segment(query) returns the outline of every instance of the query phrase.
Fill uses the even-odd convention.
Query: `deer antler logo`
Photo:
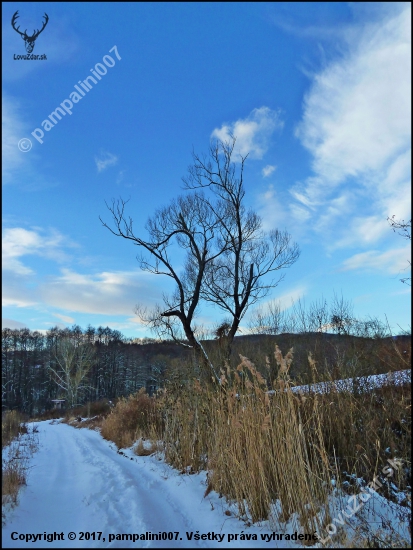
[[[35,41],[46,26],[48,22],[49,18],[45,12],[44,16],[45,20],[41,29],[36,31],[35,29],[32,36],[27,35],[27,28],[24,33],[20,31],[18,26],[16,29],[16,21],[19,16],[17,10],[12,18],[11,23],[14,30],[20,34],[25,43],[25,47],[28,54],[32,53],[35,45]]]

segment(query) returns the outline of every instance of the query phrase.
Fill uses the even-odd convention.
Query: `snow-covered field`
[[[47,547],[52,548],[135,548],[151,547],[166,548],[199,547],[205,548],[296,547],[299,541],[287,539],[299,528],[292,523],[281,524],[279,530],[273,532],[267,521],[251,526],[235,517],[236,509],[213,491],[204,498],[206,487],[206,473],[182,475],[163,462],[160,456],[138,457],[129,449],[118,453],[114,444],[104,440],[97,431],[76,428],[54,421],[32,423],[38,428],[39,448],[31,459],[27,485],[21,490],[18,506],[7,513],[3,534],[3,548]],[[397,505],[387,506],[387,501],[372,491],[368,503],[365,498],[358,501],[359,507],[357,514],[352,514],[352,504],[347,496],[332,501],[333,533],[331,539],[325,541],[326,546],[338,545],[339,539],[333,529],[352,524],[351,532],[360,525],[359,520],[363,515],[385,534],[384,517],[392,527],[399,525],[398,531],[404,538],[408,537],[406,520],[401,519],[403,508]],[[161,540],[152,540],[154,534],[160,535]],[[325,539],[328,533],[321,533]]]
[[[302,392],[328,393],[332,391],[336,391],[340,392],[347,391],[353,392],[356,387],[359,392],[369,392],[376,388],[379,388],[391,385],[403,385],[411,383],[411,368],[406,370],[390,372],[386,374],[374,375],[323,382],[313,384],[291,387],[292,392]],[[274,390],[271,390],[267,393],[274,393]]]

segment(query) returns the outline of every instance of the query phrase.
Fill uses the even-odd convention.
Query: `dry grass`
[[[24,422],[25,417],[17,411],[8,411],[2,414],[2,521],[5,522],[6,511],[17,504],[18,493],[21,486],[26,485],[26,479],[29,455],[36,449],[36,444],[35,429],[29,434],[27,426]]]
[[[148,441],[146,440],[144,444],[144,438],[141,438],[135,446],[134,449],[134,453],[138,456],[149,456],[161,450],[159,444],[153,441]]]
[[[156,412],[155,401],[146,394],[143,388],[136,394],[131,396],[127,399],[124,398],[118,401],[116,405],[104,421],[102,425],[101,432],[103,437],[112,441],[120,448],[130,447],[139,437],[151,434],[157,430],[158,420]]]
[[[208,469],[208,485],[205,495],[214,490],[236,503],[241,517],[254,521],[269,519],[275,529],[277,522],[293,519],[302,533],[318,532],[329,522],[327,501],[332,491],[331,479],[348,491],[354,490],[347,481],[356,477],[371,481],[381,470],[389,457],[402,459],[405,465],[392,480],[393,490],[409,490],[411,433],[410,406],[410,387],[387,386],[367,393],[356,386],[350,391],[325,394],[293,392],[290,374],[293,358],[292,348],[284,358],[277,346],[272,359],[267,358],[264,371],[269,377],[264,377],[246,357],[241,355],[237,369],[222,368],[220,384],[203,388],[197,379],[183,384],[181,379],[160,392],[154,399],[142,392],[120,401],[102,425],[102,434],[120,447],[128,447],[142,435],[154,441],[162,440],[166,461],[184,473]],[[316,383],[327,377],[326,372],[319,376],[316,363],[310,354],[308,358],[308,379]],[[141,456],[151,453],[141,441],[134,451]],[[388,483],[380,490],[385,497],[392,498]],[[268,392],[267,379],[273,379],[273,392]],[[273,517],[273,503],[277,503],[278,517]],[[336,364],[334,379],[341,376]]]
[[[26,484],[26,475],[24,470],[18,462],[10,460],[2,471],[2,505],[3,509],[8,504],[12,505],[12,506],[17,504],[17,497],[20,487]]]
[[[56,409],[52,409],[36,415],[31,418],[31,421],[39,421],[52,420],[59,419],[63,417],[64,417],[65,411],[63,410]]]
[[[303,423],[300,410],[301,404],[291,391],[288,374],[292,359],[292,349],[284,358],[277,347],[275,355],[279,370],[275,385],[276,392],[270,397],[265,380],[246,357],[241,356],[241,361],[234,372],[227,370],[221,377],[221,390],[215,398],[211,409],[212,433],[215,437],[209,442],[208,459],[209,478],[214,489],[236,501],[241,515],[250,517],[253,522],[271,518],[270,513],[272,503],[278,499],[281,508],[281,519],[286,522],[294,512],[298,513],[302,531],[308,533],[319,529],[317,514],[327,501],[328,491],[323,481],[330,478],[333,474],[324,445],[323,436],[316,419],[310,426]]]
[[[344,481],[353,474],[363,478],[367,482],[374,478],[389,458],[402,458],[407,468],[398,474],[397,487],[401,490],[407,489],[410,483],[409,478],[411,455],[411,391],[410,384],[399,386],[390,385],[365,391],[355,382],[350,391],[339,391],[333,390],[326,394],[312,393],[309,385],[310,393],[306,394],[302,408],[303,421],[307,423],[314,413],[314,405],[316,401],[326,449],[330,457],[334,455],[339,465],[339,469]],[[310,355],[309,359],[314,383],[318,381],[316,365]]]
[[[76,428],[84,428],[101,430],[106,418],[112,410],[111,402],[107,399],[103,399],[95,402],[89,402],[84,405],[63,411],[64,415],[62,422],[70,425]]]
[[[7,411],[2,414],[2,448],[8,445],[21,434],[27,433],[27,427],[24,423],[26,417],[16,410],[11,411]]]

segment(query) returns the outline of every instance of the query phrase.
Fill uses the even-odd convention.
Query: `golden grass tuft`
[[[143,388],[139,392],[129,397],[120,399],[112,411],[105,419],[102,424],[101,433],[103,437],[112,441],[120,448],[130,447],[140,436],[148,434],[156,429],[158,422],[154,399],[150,397],[146,394]]]
[[[142,437],[134,448],[134,453],[138,456],[149,456],[155,453],[159,450],[159,446],[154,442],[150,442],[145,446]]]

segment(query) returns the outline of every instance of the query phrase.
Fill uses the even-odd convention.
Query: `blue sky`
[[[266,300],[277,299],[285,309],[300,297],[305,303],[339,294],[353,303],[356,316],[387,318],[395,333],[410,326],[410,288],[398,280],[409,275],[410,243],[392,232],[386,220],[388,216],[408,220],[411,215],[411,3],[328,2],[296,3],[7,3],[3,9],[3,326],[46,330],[52,326],[108,325],[131,337],[150,335],[133,312],[137,303],[153,307],[170,288],[164,278],[140,271],[136,258],[137,248],[107,232],[97,217],[111,219],[104,202],[118,197],[129,198],[128,212],[134,219],[135,233],[144,236],[146,218],[182,192],[182,179],[192,161],[192,151],[206,154],[211,139],[236,134],[238,151],[249,154],[245,172],[246,202],[262,216],[264,228],[287,229],[301,248],[301,257],[285,274],[285,279]],[[50,21],[36,40],[33,54],[46,54],[47,60],[14,59],[26,53],[24,41],[9,23],[18,9],[20,30],[40,29],[46,12]],[[71,107],[70,97],[96,66],[101,78]],[[199,320],[206,328],[222,317],[219,312],[201,307]],[[45,131],[43,122],[63,103],[66,113]]]

